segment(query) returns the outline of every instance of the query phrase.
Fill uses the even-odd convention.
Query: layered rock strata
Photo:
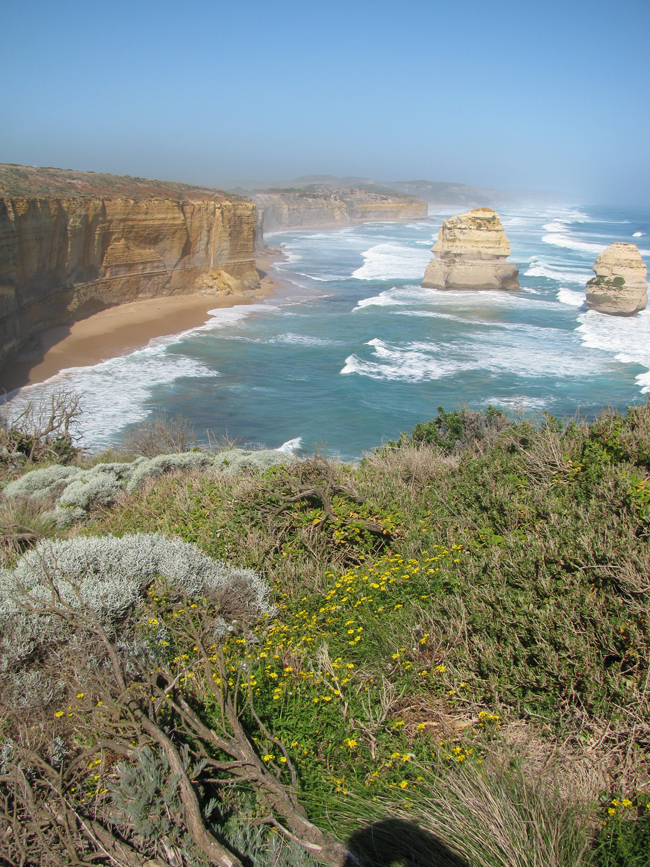
[[[422,285],[426,288],[447,289],[474,289],[479,290],[502,289],[519,289],[518,270],[516,264],[505,261],[512,251],[499,217],[495,211],[487,208],[479,208],[445,220],[439,232],[438,240],[431,250],[435,255],[427,267]]]
[[[254,258],[257,213],[253,202],[243,197],[206,188],[116,176],[16,166],[0,165],[0,369],[36,334],[49,327],[68,324],[106,308],[139,299],[176,294],[241,291],[258,284]]]
[[[599,255],[593,267],[596,276],[588,281],[586,289],[587,308],[607,314],[626,316],[633,315],[647,306],[647,268],[636,245],[627,243],[615,242]]]
[[[251,196],[261,212],[263,232],[292,228],[313,228],[339,224],[381,221],[404,221],[427,218],[428,212],[427,203],[417,197],[379,188],[361,187],[350,187],[315,184],[293,189],[274,189],[252,192]]]

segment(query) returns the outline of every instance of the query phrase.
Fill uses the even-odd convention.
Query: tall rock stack
[[[627,243],[615,242],[599,255],[593,267],[596,276],[588,281],[586,289],[587,307],[596,311],[612,315],[630,316],[645,308],[647,304],[647,271],[646,266],[636,245]]]
[[[498,214],[490,208],[479,208],[445,220],[439,232],[438,240],[431,250],[435,255],[427,267],[422,285],[423,288],[488,290],[499,289],[518,289],[518,269],[515,264],[506,261],[511,249]]]

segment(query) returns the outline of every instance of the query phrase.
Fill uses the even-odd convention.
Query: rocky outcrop
[[[417,197],[371,187],[350,187],[314,184],[292,189],[273,189],[252,192],[251,197],[262,212],[263,232],[293,228],[315,228],[332,225],[380,221],[404,221],[427,218],[428,205]]]
[[[133,300],[167,295],[240,290],[257,285],[258,275],[254,261],[256,211],[254,203],[246,198],[206,188],[117,176],[16,166],[0,165],[0,368],[6,364],[35,333],[52,326],[67,324],[106,308]]]
[[[627,243],[615,242],[599,255],[593,267],[596,276],[588,281],[586,289],[587,308],[608,314],[626,316],[633,315],[647,306],[647,271],[646,266],[636,245]]]
[[[519,289],[517,265],[506,261],[511,251],[509,243],[497,212],[487,208],[480,208],[445,220],[439,232],[438,240],[431,250],[435,255],[427,267],[422,285],[426,288],[447,289]]]

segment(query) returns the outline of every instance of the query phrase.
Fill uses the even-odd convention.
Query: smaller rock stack
[[[636,245],[616,241],[599,255],[593,267],[597,276],[588,281],[586,289],[587,308],[611,315],[630,316],[645,308],[647,304],[647,271],[646,266]]]
[[[422,285],[423,288],[488,290],[501,289],[519,289],[517,265],[506,261],[511,252],[510,246],[498,214],[493,209],[479,208],[445,220],[439,232],[438,240],[431,250],[435,255],[427,267]]]

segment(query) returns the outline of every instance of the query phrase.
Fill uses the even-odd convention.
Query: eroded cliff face
[[[258,275],[254,261],[256,215],[254,203],[245,198],[208,189],[122,178],[84,173],[2,166],[0,173],[0,367],[4,366],[33,335],[48,327],[66,324],[108,307],[143,298],[202,291],[219,293],[226,286],[244,289],[257,285]]]
[[[438,240],[431,250],[435,255],[427,267],[422,285],[425,288],[450,289],[519,289],[517,265],[506,261],[511,251],[509,242],[497,213],[490,208],[480,208],[445,220],[439,232]]]
[[[587,308],[607,314],[627,316],[633,315],[647,306],[647,271],[646,266],[636,245],[616,241],[599,255],[593,267],[596,276],[588,281],[586,289]]]
[[[296,189],[274,189],[252,193],[251,196],[262,213],[263,231],[267,232],[281,229],[298,228],[314,228],[341,223],[385,221],[404,221],[427,218],[428,206],[424,201],[414,196],[360,187],[340,187],[329,185],[309,185]]]

